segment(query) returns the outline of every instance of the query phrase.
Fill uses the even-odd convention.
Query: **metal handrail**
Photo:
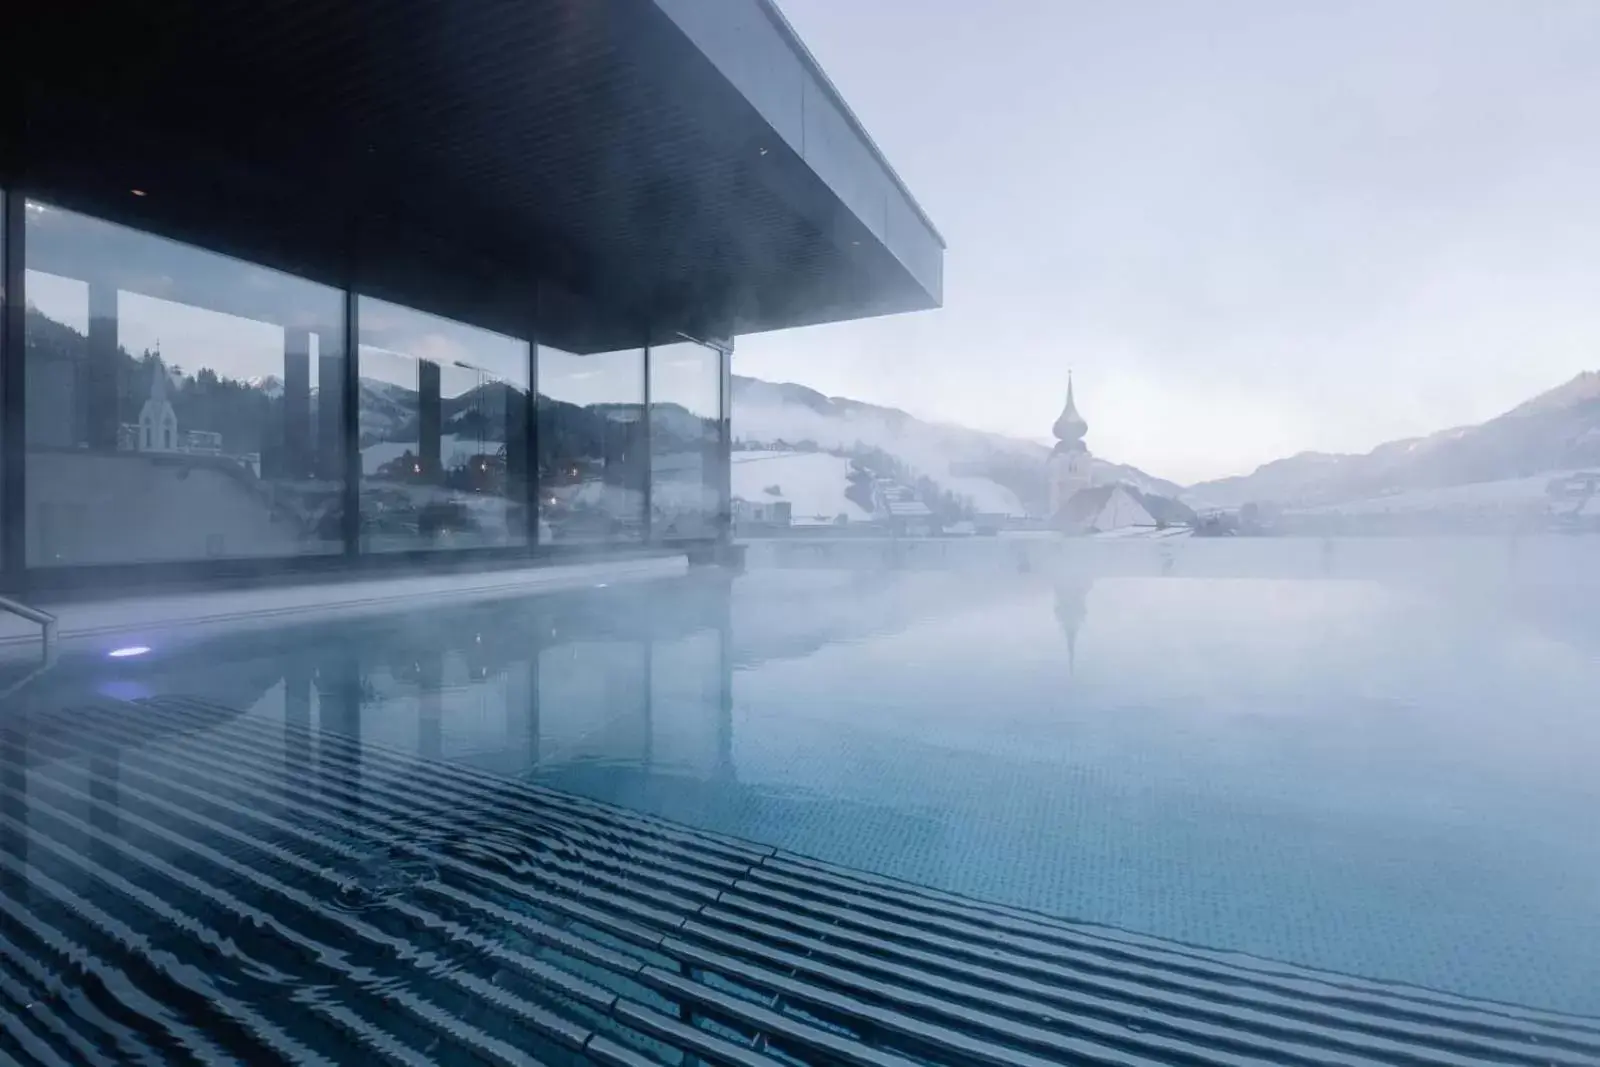
[[[58,630],[58,619],[53,614],[0,595],[0,609],[41,625],[44,659],[48,662],[53,660]]]

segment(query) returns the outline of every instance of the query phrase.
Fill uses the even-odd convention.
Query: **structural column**
[[[311,461],[312,436],[311,429],[311,334],[307,329],[291,327],[284,331],[283,401],[284,410],[281,475],[297,480],[306,478],[315,469]]]
[[[529,467],[530,399],[528,392],[508,384],[504,391],[505,405],[504,419],[505,423],[504,492],[511,515],[523,514],[529,543],[536,538],[536,522],[533,515],[528,512],[529,493],[528,488]]]
[[[316,477],[338,482],[344,478],[343,430],[342,425],[345,369],[344,358],[339,354],[322,351],[317,359],[316,457]]]
[[[652,348],[647,344],[642,351],[642,410],[634,446],[636,458],[634,467],[643,515],[643,536],[646,541],[651,540],[654,515],[653,486],[653,469],[654,459],[652,433]]]
[[[340,358],[332,362],[326,355],[319,360],[321,393],[319,397],[319,420],[329,464],[324,476],[332,477],[336,471],[343,486],[342,538],[346,555],[354,555],[360,552],[361,528],[360,497],[362,474],[359,398],[359,300],[352,287],[345,290]]]
[[[0,543],[0,568],[7,576],[20,575],[25,566],[26,514],[25,474],[26,470],[24,245],[25,241],[25,199],[16,192],[0,193],[0,283],[0,405],[0,524],[4,525]]]
[[[86,358],[84,372],[86,395],[84,410],[86,420],[82,439],[90,450],[117,451],[120,424],[119,403],[118,289],[106,280],[90,280],[88,287],[88,311],[89,315]]]
[[[731,457],[732,447],[731,417],[733,404],[731,363],[733,350],[731,338],[726,346],[719,346],[720,396],[719,428],[714,469],[716,479],[717,523],[718,537],[723,540],[731,539],[732,529]]]
[[[439,364],[424,359],[418,365],[419,403],[419,460],[424,477],[431,482],[437,482],[442,475],[441,452],[442,409],[441,388],[441,374]]]

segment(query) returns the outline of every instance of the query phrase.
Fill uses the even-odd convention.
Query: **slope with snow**
[[[1013,490],[988,478],[966,475],[947,474],[942,477],[931,475],[941,488],[970,504],[976,512],[1018,517],[1027,516],[1028,510]]]
[[[813,525],[831,523],[841,514],[852,522],[870,519],[871,513],[845,495],[852,462],[847,458],[820,452],[740,451],[733,453],[731,475],[733,497],[749,501],[771,503],[788,501],[791,506],[791,520],[796,525]]]
[[[923,421],[901,410],[823,394],[796,384],[771,382],[735,375],[733,379],[733,431],[735,440],[754,444],[814,446],[818,449],[848,452],[862,447],[878,449],[970,504],[976,511],[1018,516],[1043,512],[1048,496],[1046,467],[1050,449],[1039,443],[962,427]],[[1146,492],[1176,497],[1179,487],[1133,468],[1095,459],[1091,474],[1095,484],[1129,483]]]

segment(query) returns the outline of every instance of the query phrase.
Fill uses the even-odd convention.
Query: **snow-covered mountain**
[[[359,397],[360,437],[363,442],[397,439],[407,425],[415,419],[417,408],[417,393],[415,389],[362,376],[359,380]]]
[[[1046,464],[1050,449],[1039,443],[957,426],[923,421],[901,410],[823,394],[803,386],[734,375],[733,435],[743,445],[808,447],[846,452],[861,448],[884,451],[917,474],[931,479],[942,489],[968,501],[978,511],[1019,515],[1044,513],[1047,495]],[[1129,482],[1144,492],[1176,497],[1179,487],[1134,468],[1095,459],[1092,473],[1095,483]]]
[[[258,390],[271,399],[277,399],[282,397],[284,389],[282,379],[275,375],[269,375],[250,377],[245,383],[248,387]]]
[[[1600,372],[1589,371],[1480,425],[1454,428],[1423,437],[1388,442],[1364,454],[1303,453],[1263,465],[1251,474],[1197,484],[1184,491],[1183,500],[1196,507],[1233,508],[1250,502],[1296,508],[1310,508],[1418,491],[1528,478],[1536,475],[1600,466]]]

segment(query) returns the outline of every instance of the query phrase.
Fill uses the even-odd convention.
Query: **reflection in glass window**
[[[553,543],[638,540],[643,536],[645,491],[648,466],[644,437],[644,365],[642,348],[579,356],[543,345],[538,347],[538,449],[541,537]]]
[[[362,551],[380,551],[520,545],[527,543],[527,463],[528,346],[524,341],[363,296],[358,306]]]
[[[7,351],[7,340],[5,336],[6,281],[5,259],[6,203],[7,193],[0,188],[0,360],[9,360],[12,354]],[[4,418],[3,412],[0,412],[0,421]],[[0,430],[3,430],[3,422],[0,422]],[[3,511],[0,511],[0,518],[3,518]],[[5,494],[0,493],[0,498]]]
[[[650,415],[652,536],[665,540],[716,536],[721,505],[717,477],[721,411],[721,354],[716,350],[690,341],[650,349]]]
[[[285,556],[341,551],[342,481],[343,298],[338,290],[46,205],[26,203],[25,292],[27,560],[33,566]]]

